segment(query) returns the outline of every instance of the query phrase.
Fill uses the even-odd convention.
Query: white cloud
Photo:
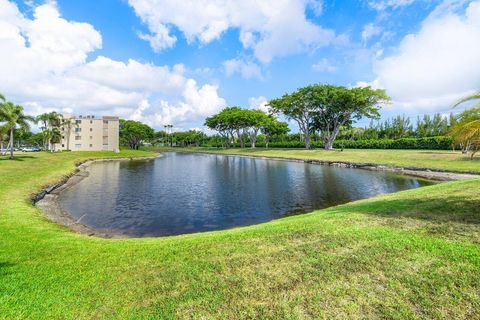
[[[313,65],[312,67],[315,71],[332,73],[336,72],[337,68],[334,64],[331,63],[328,59],[324,58],[322,58],[319,62]]]
[[[248,79],[254,78],[263,79],[262,72],[260,66],[254,62],[240,59],[231,59],[223,62],[224,69],[227,76],[230,76],[236,73],[241,74],[243,78]]]
[[[371,8],[376,10],[379,11],[383,11],[387,9],[396,9],[398,8],[407,6],[413,3],[416,0],[385,0],[383,1],[369,1],[368,4]]]
[[[205,44],[220,38],[224,32],[231,28],[239,29],[240,33],[239,39],[245,49],[252,49],[255,57],[263,62],[269,62],[275,57],[285,56],[301,52],[330,44],[335,38],[334,32],[323,28],[307,20],[305,12],[310,9],[314,14],[319,15],[322,10],[322,2],[313,0],[247,0],[243,1],[229,0],[128,0],[136,13],[148,27],[150,35],[141,35],[142,39],[149,41],[153,49],[157,51],[172,47],[177,40],[172,31],[172,26],[176,27],[185,37],[188,43],[196,41]]]
[[[364,45],[367,43],[369,39],[375,36],[380,34],[382,32],[382,28],[372,23],[368,23],[370,24],[366,24],[363,29],[361,34]]]
[[[257,96],[259,97],[250,97],[248,101],[250,109],[258,109],[268,113],[268,100],[266,97],[262,96]]]
[[[0,91],[10,99],[25,106],[28,112],[36,114],[54,109],[58,111],[71,113],[114,114],[128,118],[132,117],[152,124],[161,125],[160,121],[174,122],[179,125],[184,122],[195,121],[218,110],[226,103],[218,94],[218,87],[210,84],[199,85],[195,80],[184,76],[185,70],[184,65],[176,65],[172,67],[143,63],[131,59],[126,62],[118,61],[100,55],[92,61],[87,61],[87,56],[101,47],[102,41],[101,35],[91,24],[68,21],[62,18],[55,3],[49,2],[34,8],[33,18],[28,18],[20,13],[16,5],[5,0],[0,0]]]
[[[374,68],[377,75],[377,80],[393,98],[397,105],[407,108],[415,108],[419,111],[427,112],[447,109],[459,97],[469,92],[480,88],[480,28],[480,1],[474,1],[469,4],[465,12],[460,14],[449,11],[443,11],[440,15],[436,9],[422,24],[418,34],[410,34],[404,37],[394,54],[377,61]]]

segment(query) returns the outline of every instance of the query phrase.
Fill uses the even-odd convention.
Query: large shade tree
[[[332,149],[335,140],[341,128],[346,126],[350,126],[354,121],[364,117],[371,118],[375,118],[379,116],[379,110],[382,104],[388,102],[389,98],[383,90],[366,87],[347,88],[342,86],[316,84],[304,87],[291,94],[287,94],[278,99],[274,99],[269,102],[270,109],[276,113],[282,113],[289,119],[296,121],[304,137],[305,145],[307,149],[311,147],[311,136],[315,131],[319,132],[322,138],[325,149]]]
[[[271,112],[278,114],[281,113],[285,115],[288,120],[292,120],[296,122],[302,134],[307,149],[311,149],[311,137],[313,130],[313,124],[315,109],[315,105],[311,104],[304,94],[304,90],[301,89],[290,94],[286,94],[279,98],[270,100],[268,104]]]
[[[126,120],[120,119],[120,131],[119,129],[120,142],[124,145],[128,145],[132,149],[138,149],[143,142],[150,141],[154,136],[154,129],[147,125],[138,121]]]

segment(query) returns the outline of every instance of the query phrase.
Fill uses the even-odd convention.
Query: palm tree
[[[10,102],[6,102],[1,105],[0,110],[0,118],[6,123],[2,126],[9,131],[10,139],[9,145],[10,147],[10,159],[13,159],[14,133],[17,128],[18,127],[25,131],[29,131],[30,127],[28,121],[34,121],[34,118],[26,115],[23,112],[23,107]]]
[[[6,138],[8,131],[6,127],[7,126],[1,125],[0,128],[0,151],[3,155],[4,153],[4,142],[6,139]]]
[[[455,140],[455,142],[461,145],[464,152],[471,152],[471,157],[473,160],[474,154],[480,150],[480,102],[474,107],[461,113],[459,117],[459,121],[452,126],[451,133]],[[480,100],[480,91],[458,101],[454,106],[455,107],[465,102],[475,100]]]
[[[69,150],[70,150],[70,137],[72,130],[73,127],[78,127],[78,125],[73,117],[67,117],[62,117],[61,120],[61,126],[63,127],[66,137],[66,149]]]
[[[476,100],[480,100],[480,90],[479,92],[472,94],[461,99],[455,103],[453,107],[457,107],[459,105],[464,103],[464,102]],[[475,106],[480,107],[480,102]]]
[[[35,118],[36,123],[40,122],[41,124],[40,128],[41,128],[43,135],[43,144],[44,150],[50,150],[52,144],[51,139],[52,134],[51,129],[56,128],[58,129],[62,123],[62,119],[63,119],[62,115],[54,111],[50,112],[41,114]]]
[[[59,129],[57,128],[53,128],[49,130],[50,141],[52,146],[52,150],[53,152],[57,151],[55,149],[56,144],[60,143],[61,141],[62,135]]]

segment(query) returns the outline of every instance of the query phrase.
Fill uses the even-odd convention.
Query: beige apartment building
[[[56,150],[87,151],[110,151],[119,152],[119,118],[111,116],[96,117],[91,115],[81,116],[76,117],[72,116],[64,116],[65,123],[61,128],[62,139],[60,143],[56,144]]]

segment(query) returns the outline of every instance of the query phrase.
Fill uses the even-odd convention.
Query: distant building
[[[61,129],[62,138],[60,143],[56,144],[56,150],[87,151],[110,151],[119,152],[119,118],[111,116],[96,117],[91,115],[86,116],[80,116],[76,117],[72,116],[64,116],[64,123]]]

